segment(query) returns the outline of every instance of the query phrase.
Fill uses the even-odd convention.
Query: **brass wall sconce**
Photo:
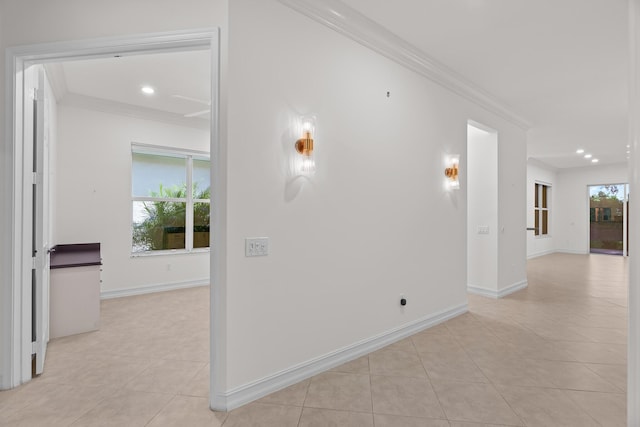
[[[446,167],[444,173],[447,178],[447,183],[449,188],[454,189],[460,189],[459,176],[459,155],[449,155],[446,161]]]
[[[295,142],[294,146],[298,155],[296,161],[296,170],[298,174],[305,175],[312,175],[315,171],[315,160],[313,155],[314,149],[315,117],[311,116],[305,116],[300,118],[300,132],[303,136]]]

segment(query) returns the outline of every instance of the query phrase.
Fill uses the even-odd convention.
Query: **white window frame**
[[[193,160],[206,160],[210,162],[210,156],[209,152],[169,147],[160,146],[131,142],[131,166],[130,170],[131,184],[133,180],[133,153],[151,155],[184,157],[186,160],[186,184],[187,190],[185,199],[179,198],[146,197],[133,195],[133,186],[130,184],[131,194],[131,198],[130,209],[135,202],[146,202],[161,201],[182,203],[186,203],[185,220],[185,249],[154,250],[141,252],[133,252],[133,243],[131,246],[131,257],[140,257],[210,252],[210,246],[205,248],[193,248],[194,238],[194,219],[193,215],[194,211],[194,204],[199,203],[207,203],[211,204],[211,199],[194,199],[191,191],[193,184]],[[133,217],[131,217],[131,237],[133,241]]]

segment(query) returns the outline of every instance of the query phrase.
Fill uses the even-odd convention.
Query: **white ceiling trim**
[[[519,116],[503,105],[482,89],[385,28],[339,0],[277,0],[282,4],[338,32],[409,69],[441,85],[455,93],[527,131],[532,126],[531,122]]]
[[[209,130],[210,126],[209,121],[205,119],[192,117],[184,117],[183,115],[124,103],[68,92],[59,105],[85,109],[134,118],[172,124],[182,126],[200,129]]]

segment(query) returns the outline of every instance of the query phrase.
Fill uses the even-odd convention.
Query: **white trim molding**
[[[102,300],[148,294],[153,293],[170,291],[190,288],[208,286],[210,282],[209,277],[198,280],[180,282],[157,284],[148,285],[136,287],[111,290],[101,291],[100,296]]]
[[[547,250],[530,254],[527,255],[527,259],[532,259],[548,255],[558,252],[556,250],[550,249],[552,250]]]
[[[554,252],[559,253],[569,254],[578,255],[587,255],[590,253],[589,250],[585,250],[581,251],[579,250],[563,249],[559,249]]]
[[[227,410],[231,410],[328,370],[368,354],[374,351],[465,313],[468,311],[468,305],[465,303],[414,321],[372,337],[310,360],[304,362],[258,380],[229,390],[225,397],[227,402]]]
[[[528,285],[528,280],[524,280],[513,284],[505,288],[499,290],[495,290],[477,286],[472,285],[468,285],[467,289],[469,293],[495,299],[499,299],[526,288]]]
[[[111,114],[119,115],[128,117],[165,123],[169,123],[186,127],[208,130],[210,126],[208,119],[196,117],[185,117],[181,114],[173,113],[104,99],[68,92],[60,103],[59,101],[59,106],[86,109]]]
[[[636,215],[631,215],[629,219],[629,228],[632,237],[629,242],[629,275],[628,308],[627,383],[627,426],[640,426],[640,241],[637,230],[640,229],[640,218]],[[629,167],[630,200],[635,201],[640,197],[640,0],[628,0],[629,10],[629,122],[628,143],[631,147],[631,157]]]
[[[439,84],[453,92],[525,130],[531,129],[532,123],[512,112],[485,91],[464,77],[390,31],[339,0],[277,0],[281,3],[302,14],[411,70]]]

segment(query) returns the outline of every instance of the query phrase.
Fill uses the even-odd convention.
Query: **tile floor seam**
[[[375,413],[374,396],[373,385],[371,367],[370,359],[368,358],[369,375],[368,373],[369,380],[369,385],[371,401],[371,410],[374,426],[375,427]]]
[[[176,400],[177,395],[174,395],[160,410],[147,421],[144,425],[145,427],[151,424],[156,417],[166,408],[170,405],[170,403],[174,401],[175,398]]]
[[[601,423],[591,414],[587,411],[583,409],[579,403],[575,401],[576,400],[571,397],[571,394],[566,391],[563,391],[563,394],[566,396],[579,408],[590,418],[598,425],[602,427],[608,427],[606,426],[605,426]]]
[[[492,383],[491,379],[488,376],[477,363],[476,361],[469,352],[465,345],[458,340],[454,335],[454,338],[458,343],[462,349],[465,354],[471,361],[484,377],[489,383]]]

